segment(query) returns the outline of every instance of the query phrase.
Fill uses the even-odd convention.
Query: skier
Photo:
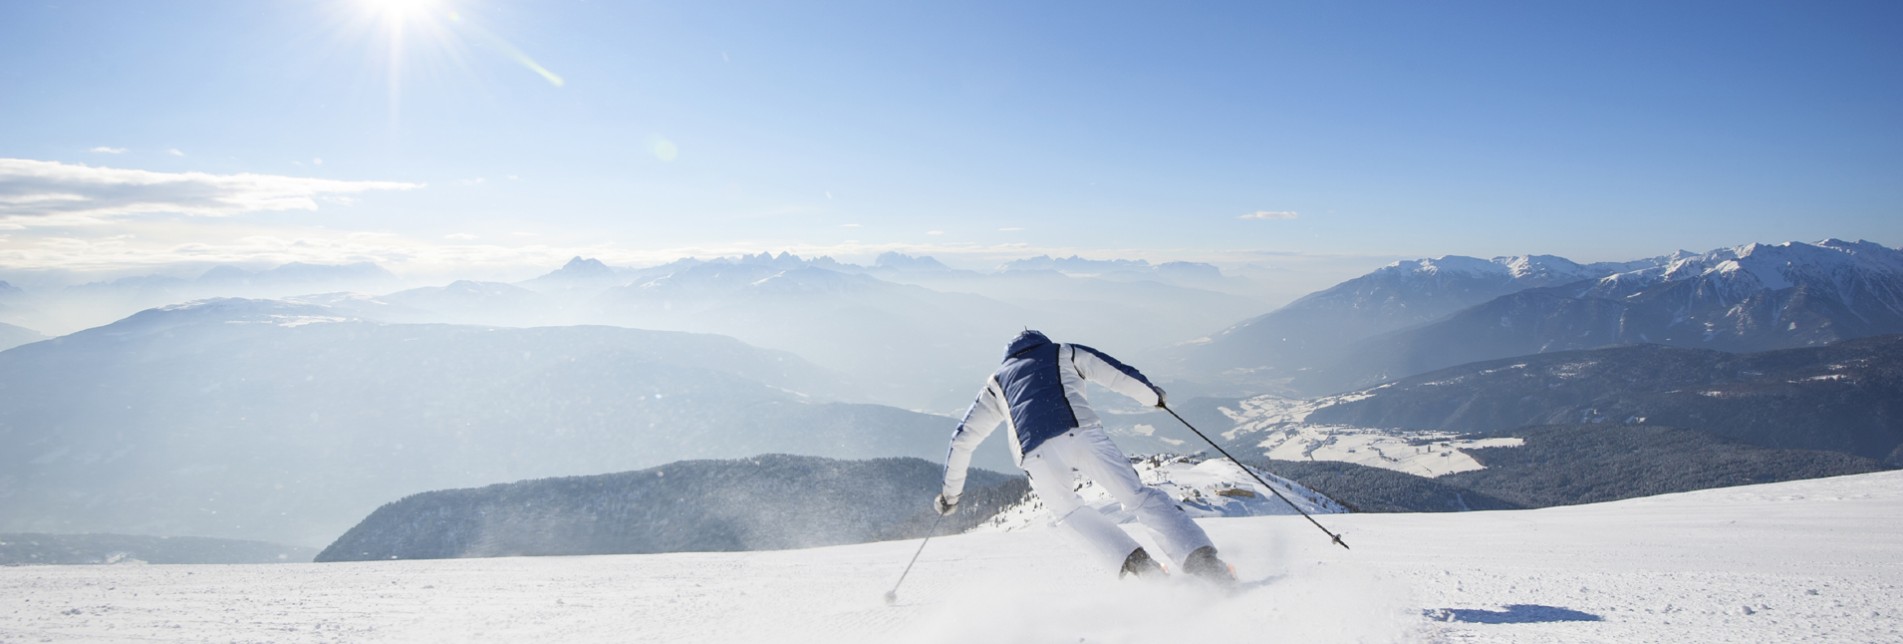
[[[1126,457],[1109,438],[1086,400],[1084,382],[1093,382],[1157,408],[1165,406],[1165,393],[1136,369],[1083,345],[1054,343],[1038,331],[1026,330],[1010,343],[1001,367],[992,375],[953,434],[946,463],[942,492],[934,500],[934,509],[947,516],[956,510],[974,449],[1003,422],[1011,436],[1014,461],[1029,475],[1031,486],[1061,524],[1068,525],[1111,563],[1122,561],[1118,577],[1161,575],[1164,568],[1123,530],[1085,505],[1072,486],[1072,471],[1080,472],[1100,485],[1158,536],[1163,553],[1190,574],[1218,581],[1234,581],[1230,567],[1218,558],[1208,535],[1163,491],[1144,485]]]

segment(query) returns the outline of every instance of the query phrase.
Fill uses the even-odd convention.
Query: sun
[[[378,19],[401,22],[429,15],[442,6],[441,0],[355,0],[360,8]]]
[[[445,72],[469,72],[481,53],[498,54],[535,74],[556,88],[564,86],[563,78],[541,65],[513,44],[483,28],[479,17],[464,16],[463,11],[480,4],[480,0],[330,0],[341,41],[364,50],[365,59],[381,69],[392,124],[398,123],[406,89],[428,91],[429,86],[441,87]]]

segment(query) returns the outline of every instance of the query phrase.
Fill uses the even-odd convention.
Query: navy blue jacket
[[[1053,343],[1041,333],[1027,330],[1010,344],[1000,367],[989,379],[952,436],[945,477],[945,492],[950,495],[960,494],[973,450],[1003,422],[1011,436],[1014,461],[1021,465],[1023,457],[1049,439],[1075,428],[1102,425],[1086,400],[1084,382],[1093,382],[1149,405],[1157,405],[1164,393],[1138,371],[1095,349],[1081,345]]]

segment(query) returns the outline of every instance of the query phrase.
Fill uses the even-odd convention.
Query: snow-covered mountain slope
[[[1548,255],[1481,260],[1454,256],[1398,263],[1300,299],[1283,308],[1174,349],[1165,356],[1177,376],[1204,381],[1208,391],[1239,395],[1265,393],[1312,395],[1349,390],[1448,366],[1534,353],[1647,343],[1736,351],[1755,351],[1825,344],[1844,339],[1903,332],[1903,251],[1867,241],[1849,242],[1834,239],[1813,243],[1752,244],[1695,254],[1683,251],[1644,260],[1583,265]]]
[[[1190,515],[1199,518],[1232,517],[1295,514],[1295,510],[1261,486],[1235,464],[1224,459],[1211,460],[1174,455],[1153,455],[1134,459],[1133,464],[1143,482],[1167,492]],[[1049,525],[1053,519],[1034,491],[1021,503],[1003,509],[990,519],[974,528],[971,532],[1012,531]],[[1265,472],[1257,472],[1283,496],[1309,514],[1343,513],[1347,510],[1327,497],[1287,479]],[[1125,525],[1137,520],[1096,483],[1079,477],[1077,492],[1092,509]]]
[[[1665,259],[1583,265],[1552,255],[1529,255],[1485,259],[1457,256],[1396,262],[1368,274],[1303,297],[1273,312],[1243,321],[1210,336],[1184,343],[1162,354],[1173,369],[1187,376],[1208,378],[1208,374],[1222,374],[1232,380],[1251,383],[1259,394],[1262,386],[1283,383],[1307,367],[1330,362],[1351,344],[1376,335],[1426,322],[1503,295],[1528,289],[1589,280],[1618,272],[1656,265]]]
[[[1229,597],[1189,583],[1119,582],[1057,528],[932,538],[889,606],[880,600],[920,545],[917,540],[774,552],[518,558],[260,566],[0,567],[0,641],[161,641],[678,642],[1184,642],[1218,644],[1265,640],[1300,642],[1895,642],[1903,638],[1903,522],[1903,472],[1699,492],[1544,510],[1441,514],[1356,514],[1319,517],[1355,548],[1343,551],[1298,516],[1200,519],[1241,574],[1241,592]]]
[[[1516,292],[1460,311],[1427,324],[1364,340],[1329,364],[1321,364],[1297,379],[1301,389],[1326,390],[1353,387],[1464,363],[1538,353],[1648,343],[1729,351],[1754,351],[1820,345],[1847,339],[1903,332],[1903,251],[1871,243],[1828,240],[1818,243],[1755,244],[1693,256],[1680,256],[1663,266],[1612,275],[1594,281]]]
[[[1241,400],[1220,409],[1235,425],[1223,434],[1225,441],[1249,444],[1248,453],[1284,461],[1336,461],[1384,469],[1430,478],[1485,468],[1468,450],[1483,448],[1518,447],[1524,442],[1515,437],[1472,437],[1463,432],[1431,428],[1368,427],[1342,424],[1312,423],[1307,421],[1316,411],[1357,402],[1376,396],[1390,385],[1384,385],[1370,390],[1310,399],[1291,399],[1269,394]]]

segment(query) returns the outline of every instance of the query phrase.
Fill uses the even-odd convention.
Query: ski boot
[[[1212,546],[1204,546],[1192,552],[1187,558],[1182,569],[1190,575],[1224,587],[1232,587],[1238,582],[1232,566],[1217,557],[1216,549]]]
[[[1144,549],[1138,548],[1130,553],[1123,563],[1119,572],[1119,579],[1133,575],[1139,578],[1160,578],[1167,575],[1159,563],[1150,557]]]

